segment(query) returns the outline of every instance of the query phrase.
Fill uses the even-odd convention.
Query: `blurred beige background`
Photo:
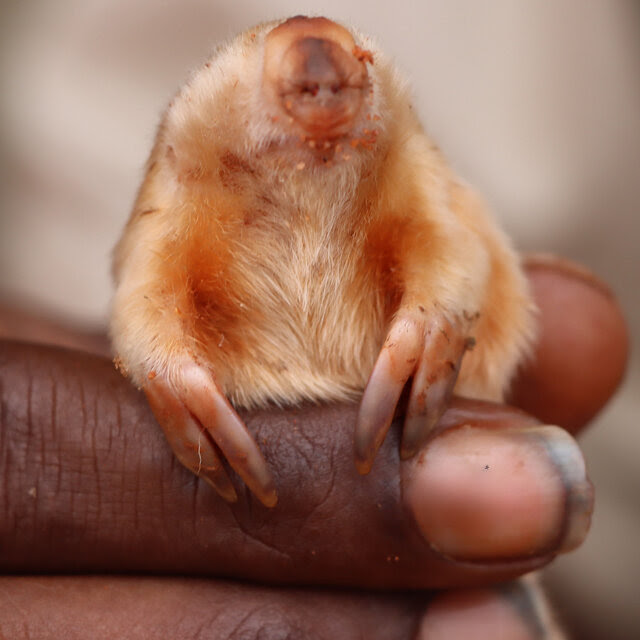
[[[446,0],[367,2],[360,0],[326,0],[322,3],[245,0],[226,3],[213,0],[41,0],[0,2],[0,299],[15,299],[95,327],[103,325],[110,294],[109,253],[129,212],[160,113],[191,67],[203,60],[217,42],[259,21],[301,13],[326,14],[375,35],[412,79],[417,105],[428,130],[462,174],[485,194],[521,249],[549,249],[585,263],[610,282],[623,303],[636,344],[640,340],[640,37],[640,6],[633,0],[559,0],[555,2]],[[583,440],[592,479],[597,487],[597,507],[591,536],[579,551],[558,561],[548,575],[557,603],[579,639],[640,638],[640,600],[636,591],[640,575],[640,432],[637,428],[640,358],[635,354],[624,389]]]

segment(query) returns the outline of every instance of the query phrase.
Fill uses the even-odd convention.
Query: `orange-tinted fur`
[[[176,97],[164,118],[131,219],[115,252],[116,291],[111,327],[116,353],[136,384],[143,386],[150,374],[164,373],[171,381],[173,364],[187,355],[210,368],[222,389],[236,406],[354,398],[362,391],[395,313],[401,308],[421,307],[467,326],[478,344],[464,359],[456,391],[478,397],[500,399],[532,336],[532,308],[516,256],[475,195],[453,175],[439,152],[429,141],[411,110],[405,85],[371,41],[357,34],[357,45],[371,57],[372,86],[365,113],[349,139],[327,146],[286,131],[287,122],[262,105],[260,89],[260,47],[271,25],[264,25],[239,37],[204,66]]]

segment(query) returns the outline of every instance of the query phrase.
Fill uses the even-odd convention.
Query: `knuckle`
[[[258,606],[246,615],[230,632],[226,637],[230,640],[299,640],[306,639],[315,640],[319,637],[310,630],[302,627],[299,622],[290,612],[279,606]]]

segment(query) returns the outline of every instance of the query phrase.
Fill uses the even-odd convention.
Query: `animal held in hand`
[[[324,18],[297,17],[251,29],[218,50],[175,96],[164,116],[130,220],[115,251],[115,291],[110,332],[119,366],[145,393],[180,462],[209,482],[229,502],[237,497],[223,461],[222,456],[263,503],[271,507],[278,500],[269,467],[234,408],[362,398],[355,433],[356,466],[366,474],[391,423],[403,388],[410,383],[401,447],[403,458],[417,453],[444,410],[452,392],[499,401],[532,336],[531,302],[516,256],[477,196],[457,178],[422,128],[411,106],[408,88],[387,59],[368,38]]]

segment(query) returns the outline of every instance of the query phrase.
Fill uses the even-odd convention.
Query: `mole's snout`
[[[364,62],[356,55],[358,50],[350,33],[340,26],[324,18],[309,18],[297,17],[289,20],[277,27],[268,34],[265,46],[264,81],[267,92],[278,104],[309,136],[328,139],[337,137],[348,133],[362,106],[365,92],[368,87],[368,75]]]

